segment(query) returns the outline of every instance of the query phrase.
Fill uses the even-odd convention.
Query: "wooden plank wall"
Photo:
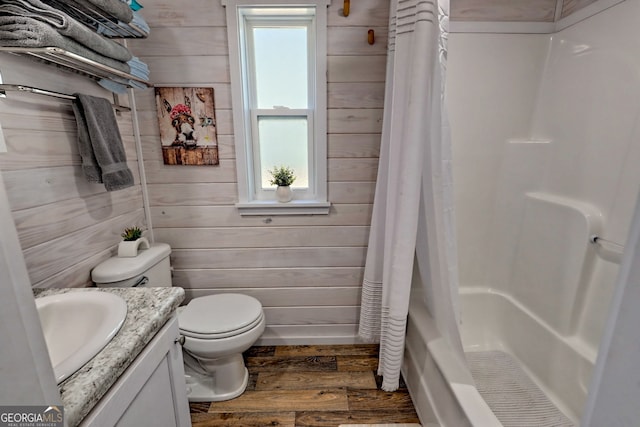
[[[591,4],[599,0],[563,0],[562,8],[561,13],[561,18],[564,18]]]
[[[389,0],[359,0],[352,4],[350,17],[346,18],[341,14],[342,1],[334,1],[328,11],[328,130],[328,192],[332,207],[329,215],[309,216],[242,217],[236,212],[237,193],[225,11],[218,0],[193,0],[187,4],[162,0],[146,0],[142,13],[153,29],[147,40],[130,41],[133,51],[145,53],[142,59],[150,65],[152,81],[157,85],[214,87],[218,127],[220,166],[164,166],[162,162],[153,90],[138,92],[136,101],[141,124],[144,163],[148,182],[152,219],[156,240],[169,243],[173,247],[174,284],[185,288],[189,297],[225,292],[240,292],[257,297],[265,307],[268,326],[263,342],[311,342],[350,342],[354,339],[359,312],[360,293],[377,168],[383,104]],[[376,44],[367,44],[367,32],[370,27],[376,32]]]
[[[8,149],[8,153],[0,153],[0,165],[31,281],[33,287],[80,287],[89,284],[91,268],[114,253],[123,227],[134,225],[145,227],[145,223],[131,113],[124,113],[117,118],[125,146],[128,162],[138,185],[120,191],[108,193],[101,184],[88,184],[82,175],[76,139],[76,125],[70,102],[39,95],[9,92],[6,98],[0,100],[0,122]],[[65,93],[79,92],[111,98],[111,94],[87,78],[27,59],[3,53],[0,57],[0,69],[4,83],[28,85]]]
[[[451,0],[450,7],[451,21],[482,21],[499,22],[503,21],[530,22],[553,22],[555,18],[556,5],[558,0],[538,0],[534,1],[528,0]]]
[[[593,3],[598,0],[478,0],[451,0],[450,5],[451,21],[470,21],[479,22],[483,21],[496,22],[553,22],[566,17]]]

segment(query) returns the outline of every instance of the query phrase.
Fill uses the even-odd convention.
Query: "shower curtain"
[[[457,318],[457,265],[454,226],[451,151],[448,126],[443,109],[449,0],[391,0],[385,100],[380,158],[363,286],[359,330],[360,337],[367,342],[380,342],[380,350],[378,374],[383,376],[383,391],[397,390],[403,355],[412,274],[415,255],[424,284],[430,312],[443,336],[462,355]]]

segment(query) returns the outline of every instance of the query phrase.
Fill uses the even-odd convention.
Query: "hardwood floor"
[[[243,395],[230,401],[197,403],[190,404],[192,423],[194,427],[234,426],[251,427],[266,426],[335,427],[344,424],[420,423],[405,385],[401,382],[399,391],[389,393],[380,390],[381,377],[376,377],[378,345],[330,345],[326,346],[271,346],[253,347],[243,354],[250,375],[249,386]]]

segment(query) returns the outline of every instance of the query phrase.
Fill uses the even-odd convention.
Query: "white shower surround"
[[[640,123],[640,74],[640,28],[635,21],[640,14],[639,0],[629,0],[553,35],[529,34],[451,34],[450,41],[448,79],[449,110],[452,127],[460,272],[463,345],[467,351],[501,349],[513,355],[566,414],[578,422],[586,401],[589,383],[619,267],[613,259],[588,241],[591,232],[624,245],[640,183]],[[405,374],[420,372],[423,377],[409,380],[414,399],[430,401],[437,414],[422,414],[424,423],[433,415],[446,425],[492,425],[482,420],[487,408],[465,378],[455,377],[447,358],[447,349],[438,342],[418,296],[414,296],[410,313]],[[420,383],[434,390],[450,390],[453,394],[419,393]],[[426,371],[443,375],[439,381],[425,378]],[[546,271],[539,270],[550,261],[553,265]]]

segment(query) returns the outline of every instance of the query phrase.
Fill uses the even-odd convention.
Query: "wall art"
[[[185,87],[155,87],[157,113],[164,164],[171,165],[219,165],[215,112],[214,93],[214,88]]]

